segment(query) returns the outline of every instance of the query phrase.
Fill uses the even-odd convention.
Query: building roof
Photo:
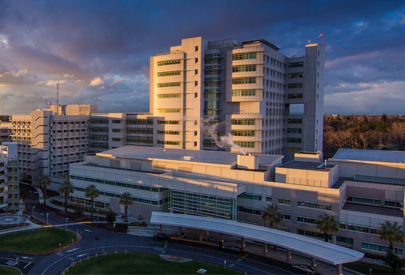
[[[360,212],[375,214],[382,215],[397,217],[404,217],[403,210],[388,207],[378,206],[360,204],[356,203],[346,202],[343,208],[344,210]]]
[[[340,148],[337,152],[333,157],[332,160],[337,159],[345,160],[364,161],[382,162],[399,163],[405,163],[405,152],[398,151],[376,150],[372,150]]]
[[[320,162],[315,162],[295,161],[290,161],[279,167],[282,168],[296,169],[309,170],[325,171],[329,171],[336,165],[334,164],[328,163],[325,169],[324,163]]]
[[[188,215],[157,212],[153,212],[150,222],[154,224],[159,224],[206,230],[242,237],[256,241],[274,245],[280,247],[298,252],[335,265],[353,262],[360,260],[364,255],[363,253],[330,243],[303,236],[266,227],[243,223],[229,220]]]
[[[249,40],[243,41],[240,43],[245,44],[250,44],[258,42],[262,43],[274,49],[275,50],[279,51],[279,47],[276,46],[272,43],[262,38],[261,39]]]
[[[126,146],[98,153],[97,156],[113,157],[118,158],[141,159],[158,159],[196,163],[203,163],[221,165],[236,165],[238,153],[212,151],[194,150],[174,149],[170,149],[159,147]],[[283,158],[281,155],[259,155],[259,161],[260,165],[269,165]],[[183,158],[185,157],[191,157],[189,161]]]

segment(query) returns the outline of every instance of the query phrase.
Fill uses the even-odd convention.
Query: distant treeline
[[[339,148],[375,149],[382,150],[392,150],[405,151],[405,118],[400,116],[388,116],[384,114],[379,116],[357,116],[353,115],[347,116],[332,115],[324,116],[324,141],[323,145],[324,157],[327,158],[333,157]]]

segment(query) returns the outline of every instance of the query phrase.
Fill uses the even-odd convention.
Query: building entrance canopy
[[[175,214],[158,212],[153,212],[150,222],[154,224],[168,225],[205,230],[232,235],[268,244],[274,245],[289,250],[301,253],[325,262],[335,265],[339,265],[357,261],[363,258],[364,254],[360,252],[333,244],[303,236],[274,229],[222,219],[179,214]]]

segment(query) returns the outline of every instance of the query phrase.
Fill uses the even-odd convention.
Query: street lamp
[[[67,222],[68,218],[66,218],[66,230],[64,231],[67,231]]]
[[[47,225],[49,225],[48,219],[49,213],[47,213]]]

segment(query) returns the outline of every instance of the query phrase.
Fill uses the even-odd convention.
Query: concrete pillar
[[[336,264],[337,271],[337,275],[342,275],[343,273],[342,268],[342,264],[338,264],[337,266]]]
[[[219,240],[219,246],[222,247],[223,245],[223,233],[220,233]]]
[[[244,251],[245,247],[245,238],[242,237],[241,240],[242,245],[241,246],[241,250]]]
[[[265,255],[268,251],[268,245],[266,242],[264,245],[264,253]]]
[[[203,234],[202,230],[200,230],[199,237],[199,241],[203,241]]]
[[[163,228],[161,223],[160,226],[160,233],[163,233]]]
[[[291,259],[291,250],[287,250],[287,261],[290,261]]]

